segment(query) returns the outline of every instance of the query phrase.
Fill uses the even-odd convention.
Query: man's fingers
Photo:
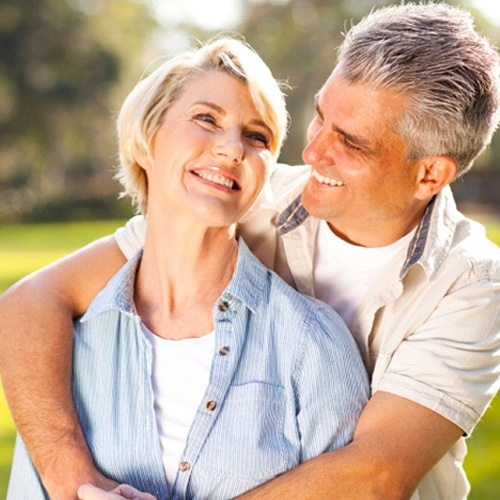
[[[150,494],[141,492],[137,490],[131,486],[125,484],[118,486],[119,487],[112,491],[119,494],[124,498],[128,500],[157,500],[154,496]],[[98,500],[100,499],[95,499]]]
[[[78,490],[78,498],[81,500],[110,500],[119,499],[120,497],[111,493],[105,491],[90,484],[85,484],[80,486]]]
[[[156,500],[155,497],[147,493],[143,493],[128,485],[121,485],[109,492],[96,487],[91,484],[83,484],[78,490],[78,496],[80,500]]]

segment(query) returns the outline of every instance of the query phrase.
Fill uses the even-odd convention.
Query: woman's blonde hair
[[[257,110],[272,132],[270,148],[276,159],[287,131],[288,119],[283,92],[266,64],[247,44],[235,39],[223,38],[211,42],[195,50],[185,52],[167,61],[136,85],[126,99],[120,111],[117,121],[120,166],[117,176],[124,188],[122,195],[130,196],[140,212],[146,214],[148,194],[146,174],[140,163],[141,158],[150,157],[154,138],[170,105],[179,97],[187,81],[195,75],[215,70],[229,74],[245,82]]]

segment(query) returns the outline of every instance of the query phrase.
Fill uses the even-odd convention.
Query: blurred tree
[[[115,200],[119,188],[112,178],[116,149],[113,120],[125,96],[153,59],[161,53],[169,56],[216,35],[213,27],[196,25],[187,16],[188,9],[182,0],[31,0],[0,0],[0,191],[0,220],[15,220],[24,216],[56,218],[109,215],[117,206]],[[343,31],[375,7],[397,3],[385,0],[233,0],[243,10],[227,28],[239,31],[269,64],[277,78],[288,82],[288,105],[292,120],[289,136],[280,160],[293,164],[301,163],[301,152],[305,142],[306,129],[314,111],[314,96],[333,68]],[[477,169],[500,169],[500,134],[497,132],[493,145],[477,162]],[[492,40],[500,41],[499,30],[473,10],[479,26]],[[449,1],[472,9],[471,0]]]
[[[287,102],[292,121],[288,139],[282,151],[281,160],[293,164],[301,163],[301,152],[305,143],[305,132],[314,112],[314,97],[334,67],[336,59],[336,50],[342,40],[342,34],[350,22],[356,22],[375,6],[387,5],[394,2],[379,0],[360,0],[356,2],[341,0],[299,0],[295,1],[277,0],[266,2],[251,0],[245,0],[244,7],[246,12],[243,22],[238,28],[248,41],[265,59],[278,79],[286,81],[290,87]]]
[[[113,119],[120,87],[133,73],[136,80],[144,63],[140,56],[154,23],[147,8],[130,0],[111,1],[107,0],[0,0],[0,189],[0,214],[12,218],[35,208],[39,215],[45,206],[57,200],[59,208],[64,200],[77,200],[85,192],[87,197],[115,197],[117,188],[109,172],[114,162],[115,143]]]
[[[336,50],[342,41],[342,34],[351,24],[357,22],[374,8],[399,3],[399,1],[377,0],[296,0],[243,0],[244,11],[243,20],[236,28],[263,57],[272,69],[277,78],[287,81],[291,88],[288,92],[287,102],[292,121],[288,139],[284,146],[281,157],[282,161],[293,164],[301,163],[301,152],[305,143],[305,134],[307,126],[314,112],[314,96],[335,66]],[[483,18],[469,0],[447,2],[454,5],[462,5],[473,12],[480,28],[491,40],[500,41],[500,32]],[[497,133],[493,147],[478,162],[479,167],[487,165],[491,168],[500,168],[500,134]]]

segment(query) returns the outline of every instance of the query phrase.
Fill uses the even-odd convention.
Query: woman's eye
[[[194,116],[195,120],[199,121],[213,125],[217,125],[216,120],[212,115],[205,113],[201,113]]]
[[[270,141],[268,137],[264,134],[257,132],[247,133],[247,138],[254,142],[261,144],[263,147],[268,148],[269,146]]]

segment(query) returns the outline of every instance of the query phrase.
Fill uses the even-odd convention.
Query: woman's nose
[[[241,162],[244,157],[244,145],[240,133],[233,133],[227,133],[221,134],[216,143],[214,150],[215,154],[220,157],[224,157],[230,164],[236,164]]]

